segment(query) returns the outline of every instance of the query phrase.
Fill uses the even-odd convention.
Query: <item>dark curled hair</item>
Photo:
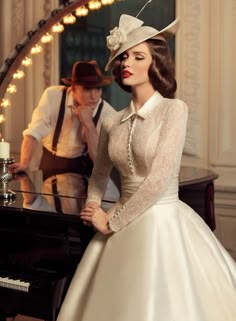
[[[174,71],[174,63],[172,59],[168,45],[165,41],[159,40],[150,39],[146,41],[150,49],[153,59],[148,72],[150,80],[154,89],[158,91],[162,95],[167,98],[173,98],[177,87]],[[120,66],[122,61],[122,53],[116,60],[112,71],[115,79],[119,86],[127,92],[131,92],[131,87],[123,85],[122,83]]]

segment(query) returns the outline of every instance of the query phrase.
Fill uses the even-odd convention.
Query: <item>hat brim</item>
[[[111,84],[113,81],[113,77],[111,76],[104,76],[102,80],[97,82],[86,81],[80,81],[76,82],[75,80],[73,83],[72,78],[63,78],[61,79],[63,83],[65,83],[67,85],[80,85],[89,88],[97,88],[105,86]]]
[[[122,44],[121,47],[111,53],[107,63],[105,67],[105,71],[108,71],[112,66],[116,57],[117,57],[122,53],[131,48],[149,39],[163,40],[165,41],[172,37],[177,31],[179,27],[180,19],[176,18],[173,22],[166,27],[160,31],[148,26],[142,26],[138,27],[132,31],[128,34],[125,43]]]

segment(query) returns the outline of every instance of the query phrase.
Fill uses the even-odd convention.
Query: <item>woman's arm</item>
[[[103,122],[101,128],[98,146],[97,155],[94,164],[94,168],[91,176],[89,180],[88,195],[85,208],[81,211],[80,216],[83,221],[85,225],[91,225],[98,231],[104,234],[108,234],[113,231],[109,228],[107,215],[100,207],[101,201],[104,194],[109,176],[112,166],[113,166],[108,153],[108,149],[109,135],[108,130]]]
[[[141,214],[153,204],[162,194],[172,174],[179,169],[185,138],[187,121],[187,107],[181,100],[175,100],[174,104],[169,107],[164,123],[162,127],[155,154],[149,174],[136,192],[126,203],[109,218],[109,226],[114,231],[118,231]]]
[[[94,162],[94,166],[91,177],[90,176],[86,204],[90,202],[96,202],[100,206],[103,196],[105,192],[109,176],[113,165],[108,153],[109,133],[109,117],[103,121],[101,128],[98,145],[97,154]]]

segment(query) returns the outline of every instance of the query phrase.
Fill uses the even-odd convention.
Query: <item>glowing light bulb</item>
[[[23,71],[22,70],[18,70],[13,74],[13,78],[16,79],[22,79],[24,76],[25,75]]]
[[[26,66],[27,67],[32,65],[32,59],[28,57],[25,57],[22,61],[22,65]]]
[[[97,0],[93,0],[89,1],[88,5],[90,10],[97,10],[101,8],[101,2]]]
[[[52,42],[53,38],[52,34],[51,36],[47,31],[46,34],[42,36],[41,41],[43,43],[48,43]]]
[[[42,52],[42,47],[40,45],[36,44],[33,48],[32,46],[30,53],[31,51],[31,54],[37,54]]]
[[[10,106],[11,105],[9,99],[2,99],[1,102],[0,106],[4,108],[6,108]]]
[[[76,19],[75,15],[74,17],[71,13],[63,17],[63,23],[66,24],[72,24],[76,22]]]
[[[5,116],[2,114],[0,114],[0,123],[6,122],[5,121]]]
[[[104,5],[110,5],[114,3],[114,0],[101,0],[101,4]]]
[[[17,92],[17,89],[15,85],[11,84],[9,84],[7,88],[7,92],[12,93],[10,94]]]
[[[81,17],[79,16],[84,16],[88,15],[89,10],[88,9],[88,8],[84,6],[80,6],[82,7],[77,8],[75,12],[75,15]]]
[[[57,22],[52,28],[52,32],[60,33],[64,31],[64,26],[59,22]]]

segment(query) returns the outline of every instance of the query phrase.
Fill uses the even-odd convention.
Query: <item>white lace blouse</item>
[[[115,206],[109,210],[109,226],[114,231],[118,231],[137,217],[146,210],[160,198],[171,177],[178,176],[186,132],[187,118],[187,107],[185,103],[178,99],[171,99],[163,98],[157,91],[142,107],[136,114],[132,101],[130,106],[108,118],[103,122],[101,130],[97,155],[93,172],[89,182],[88,196],[87,201],[95,201],[100,204],[104,193],[107,180],[110,171],[113,165],[117,168],[122,178],[132,175],[144,177],[143,181],[135,193],[123,204],[118,208]]]

